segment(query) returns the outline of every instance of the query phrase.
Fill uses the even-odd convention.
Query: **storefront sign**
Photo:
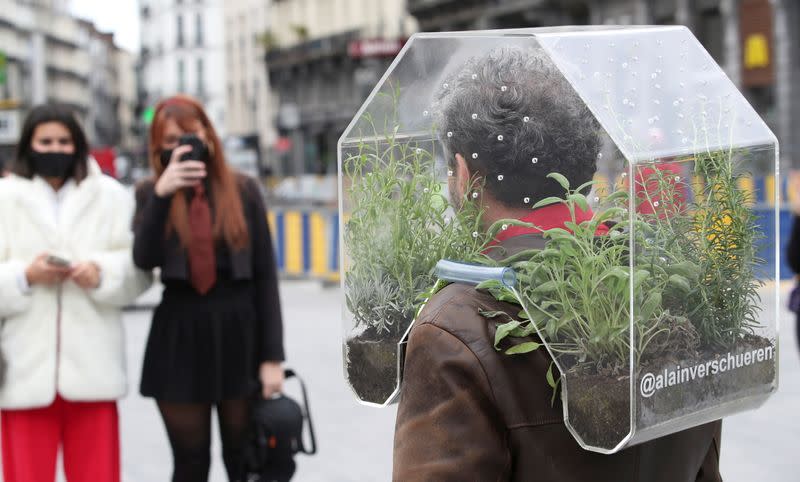
[[[13,144],[17,142],[20,130],[19,117],[19,110],[0,110],[0,144]]]
[[[398,39],[390,40],[376,39],[370,40],[360,40],[354,41],[349,44],[348,51],[349,55],[354,58],[371,57],[390,57],[398,54],[402,48],[405,42]]]
[[[768,0],[744,0],[740,3],[739,10],[741,50],[742,54],[742,82],[744,87],[760,87],[773,85],[775,81],[775,72],[773,58],[774,29],[773,24],[773,8]]]
[[[745,40],[744,59],[744,65],[746,69],[762,68],[769,67],[770,59],[769,45],[768,41],[764,35],[760,33],[756,33],[751,35]]]

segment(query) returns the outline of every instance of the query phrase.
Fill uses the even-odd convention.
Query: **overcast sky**
[[[117,45],[133,53],[138,53],[140,43],[139,34],[138,0],[70,0],[70,9],[76,16],[92,21],[102,32],[113,32],[115,36],[115,41]]]

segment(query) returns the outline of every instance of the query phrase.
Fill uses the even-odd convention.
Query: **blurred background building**
[[[275,138],[275,132],[273,120],[273,103],[271,97],[267,74],[263,64],[263,56],[262,37],[269,24],[269,2],[261,0],[226,0],[224,10],[226,90],[226,104],[228,108],[226,119],[226,129],[229,134],[226,144],[227,159],[241,170],[256,176],[272,172],[272,168],[267,164],[266,155]]]
[[[285,0],[273,2],[270,25],[260,38],[266,53],[266,64],[271,85],[277,97],[277,114],[274,120],[279,135],[271,152],[276,160],[276,171],[284,175],[321,174],[335,174],[337,141],[355,113],[410,35],[416,31],[416,23],[406,10],[404,0]]]
[[[0,5],[0,158],[6,161],[12,158],[21,123],[26,113],[33,105],[47,101],[63,102],[73,107],[86,128],[93,149],[114,149],[123,145],[124,137],[130,146],[138,142],[131,138],[133,126],[133,104],[120,102],[121,92],[127,86],[129,93],[132,73],[129,69],[131,53],[123,53],[115,43],[112,34],[99,31],[92,23],[72,17],[66,11],[67,1],[45,1],[1,0]],[[102,165],[108,171],[113,170],[113,166]]]
[[[330,203],[336,189],[319,186],[319,177],[330,178],[335,172],[337,139],[408,37],[415,32],[600,24],[687,24],[778,135],[784,167],[800,164],[800,0],[224,0],[124,0],[138,4],[141,44],[137,53],[126,52],[117,46],[112,35],[68,14],[70,0],[0,0],[0,157],[10,157],[22,118],[33,103],[56,99],[74,106],[84,122],[96,150],[113,150],[123,168],[138,164],[142,175],[146,174],[146,128],[157,100],[182,91],[202,100],[224,139],[229,159],[240,169],[272,181],[281,197],[299,199],[311,197]]]
[[[204,105],[219,134],[225,136],[227,98],[225,94],[226,79],[223,10],[223,0],[139,0],[141,43],[139,64],[141,85],[139,91],[140,109],[143,113],[154,106],[161,98],[178,93],[186,93],[198,98]]]

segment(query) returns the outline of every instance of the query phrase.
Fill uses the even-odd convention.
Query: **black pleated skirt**
[[[253,392],[257,378],[256,340],[258,339],[253,285],[248,281],[218,280],[211,291],[204,296],[198,295],[187,282],[166,282],[162,301],[154,313],[144,359],[140,391],[143,396],[174,402],[199,403],[245,398]]]

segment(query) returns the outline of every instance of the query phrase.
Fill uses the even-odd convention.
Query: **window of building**
[[[182,47],[184,44],[184,38],[183,19],[183,15],[179,15],[175,18],[177,23],[176,26],[177,36],[176,43],[178,47]]]
[[[672,25],[677,23],[676,15],[677,11],[677,4],[675,0],[650,0],[649,6],[653,23],[664,25]]]
[[[185,82],[185,66],[183,60],[178,60],[177,65],[178,89],[179,92],[185,92],[186,83]]]
[[[694,32],[698,39],[717,63],[723,66],[725,62],[724,35],[724,27],[723,18],[718,5],[711,2],[706,1],[697,6]]]
[[[251,99],[251,116],[252,114],[251,122],[254,130],[256,130],[256,126],[258,125],[259,95],[259,84],[256,78],[253,83],[253,89]]]
[[[202,14],[197,13],[195,20],[196,26],[195,30],[196,36],[196,46],[203,46],[204,42],[204,34]]]
[[[202,96],[205,92],[204,77],[204,63],[203,58],[198,58],[196,62],[197,87],[198,94]]]

